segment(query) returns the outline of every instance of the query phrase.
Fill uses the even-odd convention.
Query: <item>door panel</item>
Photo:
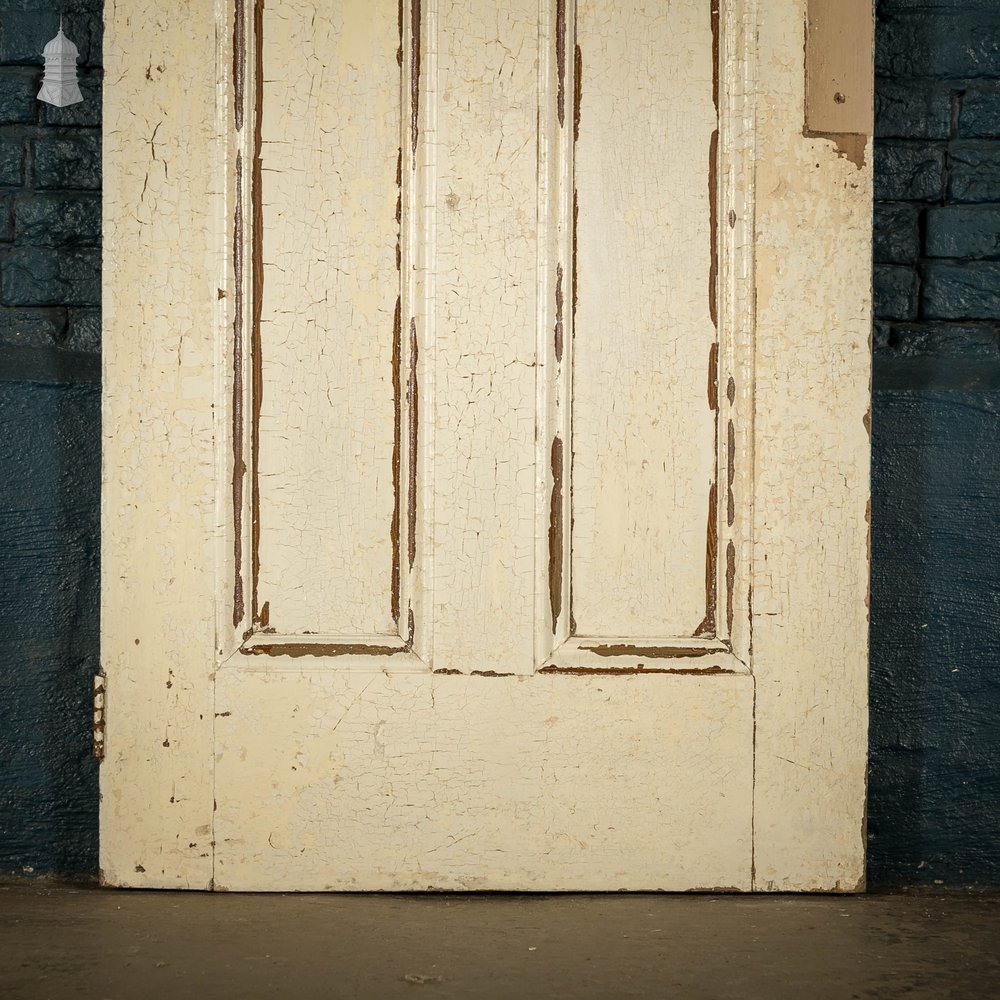
[[[719,26],[708,4],[644,4],[587,0],[578,4],[577,33],[580,103],[574,164],[577,199],[574,334],[572,347],[573,493],[572,608],[576,634],[598,637],[692,636],[709,630],[706,596],[706,547],[715,516],[717,339],[717,249],[714,234],[719,115],[714,90],[717,57],[712,36]]]
[[[588,0],[412,0],[408,3],[192,3],[182,14],[158,0],[122,0],[109,17],[108,109],[105,649],[108,724],[102,823],[104,878],[114,884],[261,889],[519,889],[854,888],[862,875],[864,668],[866,298],[841,254],[864,258],[871,169],[839,156],[844,141],[802,134],[802,2],[783,0],[768,11],[765,45],[753,0],[686,0],[659,7]],[[159,46],[188,53],[192,65],[164,80],[131,73],[129,55]],[[798,330],[821,330],[828,348],[804,361]],[[138,109],[157,153],[122,126]],[[137,263],[146,254],[169,278],[157,284]],[[767,857],[767,880],[755,881],[755,858]],[[168,473],[186,461],[178,493]]]
[[[396,3],[286,4],[265,6],[262,17],[260,222],[262,231],[259,334],[261,344],[254,477],[259,565],[257,617],[282,633],[318,632],[345,635],[394,633],[397,627],[392,615],[395,416],[393,386],[393,325],[400,284],[396,261],[398,235],[396,178],[402,125],[397,62],[399,39]]]

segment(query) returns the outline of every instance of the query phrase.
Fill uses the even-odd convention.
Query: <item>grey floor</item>
[[[118,891],[35,882],[0,883],[0,996],[6,1000],[81,997],[109,1000],[169,998],[544,998],[668,998],[766,1000],[1000,998],[1000,896],[755,897],[650,895],[558,896],[466,896],[252,895]]]

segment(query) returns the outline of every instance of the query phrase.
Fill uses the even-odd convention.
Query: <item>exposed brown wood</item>
[[[330,644],[324,643],[269,643],[242,647],[240,651],[243,655],[298,658],[305,657],[372,656],[391,656],[408,652],[407,648],[403,646],[377,645],[368,645],[361,643]]]
[[[263,279],[262,138],[263,116],[263,22],[264,0],[255,0],[254,11],[253,41],[255,60],[255,94],[253,151],[251,193],[252,213],[251,228],[252,282],[252,325],[251,336],[252,402],[251,445],[252,482],[251,486],[252,534],[252,615],[256,617],[259,605],[258,589],[260,572],[260,489],[259,485],[260,421],[263,381],[261,349],[261,321],[263,305]]]
[[[582,650],[604,657],[616,657],[620,656],[641,657],[651,659],[693,658],[716,655],[721,651],[717,648],[691,647],[676,647],[644,646],[632,644],[604,644],[595,646],[580,645]]]
[[[261,606],[258,618],[258,624],[262,629],[266,629],[270,626],[269,602],[265,601]]]
[[[233,69],[234,109],[234,123],[237,131],[242,130],[244,113],[245,62],[246,54],[245,23],[245,9],[244,0],[235,0],[234,9],[233,34]]]
[[[555,297],[556,313],[554,328],[554,347],[557,364],[562,362],[564,329],[563,312],[564,303],[563,288],[563,269],[561,264],[557,264]]]
[[[717,330],[718,326],[718,275],[719,271],[718,194],[718,160],[719,130],[715,129],[710,140],[709,161],[709,190],[711,258],[709,280],[709,302],[711,319]]]
[[[397,10],[398,22],[398,33],[399,43],[397,49],[396,58],[398,67],[402,70],[403,64],[404,25],[404,11],[403,0],[398,0]]]
[[[698,669],[649,668],[642,664],[631,667],[625,667],[618,669],[609,669],[577,667],[561,667],[553,665],[544,666],[538,672],[542,674],[557,674],[581,676],[624,677],[642,674],[649,675],[701,676],[730,675],[737,672],[717,665]]]
[[[470,673],[470,676],[499,678],[506,677],[516,676],[514,673],[504,673],[491,670],[475,670]]]
[[[560,127],[564,126],[565,114],[565,85],[566,63],[566,0],[556,0],[556,45],[557,67],[557,114]]]
[[[398,148],[396,177],[397,195],[395,218],[397,226],[397,235],[395,252],[396,266],[397,273],[401,274],[401,251],[402,231],[401,227],[402,209],[402,148]]]
[[[242,156],[238,153],[235,168],[235,212],[233,236],[233,258],[235,294],[233,329],[232,443],[233,459],[232,481],[234,568],[233,627],[238,627],[245,614],[243,570],[243,494],[246,465],[244,455],[244,401],[243,374],[244,358],[243,335],[243,282],[244,248]]]
[[[574,55],[574,142],[579,139],[582,94],[582,51],[579,45],[576,45]]]
[[[735,544],[730,540],[727,546],[726,586],[727,590],[727,629],[731,633],[733,623],[734,611],[735,558]]]
[[[709,494],[706,563],[706,615],[694,633],[694,637],[705,637],[715,634],[716,626],[717,596],[717,572],[718,546],[717,505],[718,495],[717,484],[713,481]]]
[[[411,66],[410,70],[411,124],[411,146],[412,152],[415,156],[417,149],[419,134],[419,96],[421,65],[421,0],[411,0]]]
[[[727,398],[730,404],[733,405],[735,400],[735,390],[736,388],[734,379],[731,375],[728,380],[727,389]]]
[[[394,314],[393,331],[392,376],[394,415],[392,464],[393,493],[394,500],[390,531],[392,565],[391,570],[391,612],[394,621],[398,624],[400,612],[401,551],[400,547],[401,489],[401,419],[402,415],[401,362],[401,299],[397,297]]]
[[[415,319],[411,317],[409,331],[409,365],[407,387],[409,455],[407,472],[408,480],[408,563],[411,571],[414,565],[416,553],[417,466],[418,424],[418,384],[417,371],[418,349]]]
[[[734,421],[728,420],[727,447],[727,524],[731,528],[735,521],[735,501],[734,494],[735,460],[736,446]]]
[[[718,367],[719,343],[716,341],[711,344],[708,371],[708,398],[710,409],[717,412],[719,403],[718,396],[718,376],[719,372]]]
[[[551,448],[551,462],[552,486],[550,501],[550,515],[548,537],[548,558],[549,562],[548,579],[553,633],[555,632],[562,609],[563,560],[564,536],[563,509],[563,442],[557,435],[553,440]]]
[[[716,111],[719,111],[720,103],[719,99],[720,95],[720,0],[712,0],[710,10],[712,41],[713,79],[713,101]]]

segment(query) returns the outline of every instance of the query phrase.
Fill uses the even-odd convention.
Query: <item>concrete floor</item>
[[[0,996],[6,1000],[225,998],[523,998],[676,998],[680,1000],[853,1000],[1000,999],[1000,896],[770,897],[637,895],[571,896],[450,896],[244,895],[100,890],[38,882],[0,883]]]

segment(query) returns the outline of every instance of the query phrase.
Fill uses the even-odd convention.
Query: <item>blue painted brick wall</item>
[[[0,873],[94,874],[97,867],[98,766],[90,754],[89,709],[93,675],[98,669],[100,422],[100,246],[101,0],[64,0],[49,6],[37,0],[0,0]],[[80,49],[79,73],[84,103],[61,110],[38,102],[43,47],[56,31],[61,7],[66,33]]]
[[[996,0],[878,0],[876,41],[875,369],[874,373],[869,880],[875,887],[917,884],[1000,885],[1000,541],[1000,2]]]

